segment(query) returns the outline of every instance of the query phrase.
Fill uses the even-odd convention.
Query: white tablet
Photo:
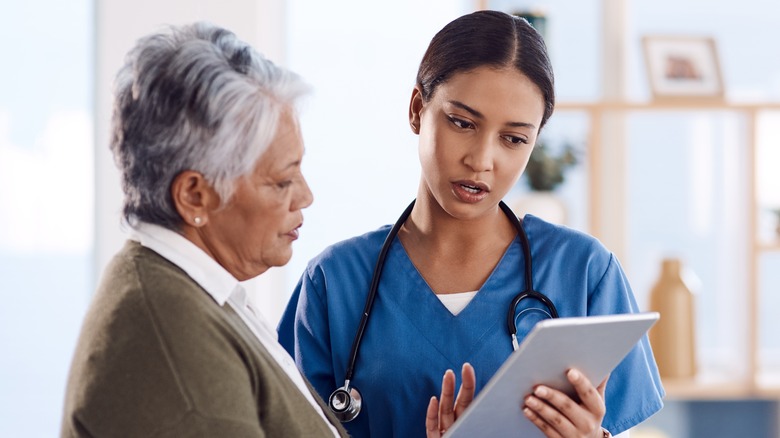
[[[540,430],[524,416],[521,410],[526,396],[531,393],[534,386],[544,384],[574,396],[574,389],[565,377],[565,372],[571,368],[577,368],[597,386],[620,362],[659,318],[659,314],[655,312],[643,313],[549,319],[537,323],[532,330],[481,391],[467,409],[446,433],[443,438],[502,437],[544,437]]]

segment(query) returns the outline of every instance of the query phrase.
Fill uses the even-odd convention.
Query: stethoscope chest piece
[[[362,397],[355,387],[351,388],[346,385],[335,390],[330,396],[328,402],[330,408],[339,421],[344,422],[348,422],[356,418],[360,411],[362,404]]]

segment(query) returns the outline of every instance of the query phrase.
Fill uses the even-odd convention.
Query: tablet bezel
[[[523,401],[536,385],[543,384],[559,389],[571,395],[576,394],[565,376],[565,371],[575,367],[597,386],[619,364],[659,318],[657,311],[640,313],[549,319],[538,322],[521,343],[518,350],[514,351],[480,392],[469,407],[445,434],[443,438],[461,438],[477,436],[528,437],[543,437],[542,432],[521,413]]]

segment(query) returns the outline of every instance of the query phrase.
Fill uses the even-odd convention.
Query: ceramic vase
[[[694,294],[684,280],[681,261],[674,258],[667,258],[662,261],[661,272],[659,277],[650,292],[650,310],[660,312],[660,319],[650,331],[650,340],[661,377],[673,379],[689,379],[695,376],[697,369],[695,333],[695,309]]]

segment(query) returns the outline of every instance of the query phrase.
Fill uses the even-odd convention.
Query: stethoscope
[[[362,316],[354,338],[346,371],[344,386],[337,389],[331,394],[328,401],[330,409],[341,422],[350,422],[361,412],[362,398],[358,390],[354,387],[350,387],[360,343],[364,333],[377,291],[387,252],[401,227],[411,214],[415,201],[412,201],[391,229],[384,242],[379,254],[373,273],[369,291],[366,300]],[[517,327],[515,321],[515,311],[518,304],[526,298],[535,299],[543,303],[547,311],[541,310],[551,318],[558,318],[557,310],[552,301],[544,294],[533,289],[532,272],[532,264],[530,246],[526,233],[519,219],[506,204],[502,201],[499,206],[518,231],[524,253],[525,289],[513,298],[507,316],[507,323],[514,351],[518,348],[517,335]]]

